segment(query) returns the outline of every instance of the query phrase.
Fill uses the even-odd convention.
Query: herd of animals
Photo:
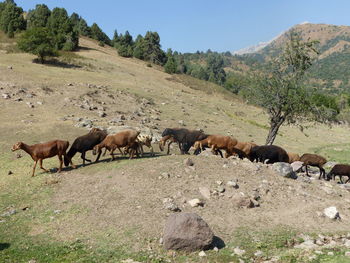
[[[242,159],[247,158],[252,162],[256,161],[266,163],[284,162],[291,163],[298,161],[302,162],[308,176],[308,166],[318,167],[320,171],[319,179],[335,180],[335,176],[340,176],[340,183],[344,183],[342,179],[343,176],[349,177],[345,183],[350,182],[350,165],[344,164],[336,164],[327,175],[323,167],[327,160],[323,157],[319,155],[306,153],[300,156],[298,154],[286,152],[283,148],[273,145],[267,145],[259,146],[251,142],[240,142],[230,136],[216,135],[209,135],[199,130],[190,130],[183,128],[167,128],[162,132],[162,137],[159,142],[159,147],[162,152],[168,142],[167,154],[170,154],[170,145],[173,143],[178,143],[181,154],[188,154],[192,146],[196,155],[207,148],[211,148],[211,150],[215,155],[219,154],[223,157],[227,158],[231,156],[237,156]],[[34,166],[32,172],[32,176],[34,176],[37,163],[39,162],[40,168],[47,172],[42,164],[43,160],[57,155],[60,162],[58,173],[62,170],[63,162],[67,166],[77,167],[73,164],[72,159],[77,152],[81,153],[81,157],[85,166],[85,161],[90,162],[92,161],[86,158],[86,152],[92,150],[94,155],[97,155],[95,162],[99,161],[103,149],[105,148],[104,155],[109,151],[113,161],[115,158],[114,152],[117,148],[122,155],[129,155],[131,159],[136,156],[143,156],[143,146],[149,147],[151,156],[155,156],[152,145],[152,137],[148,135],[142,135],[139,131],[132,129],[124,130],[114,134],[109,134],[104,130],[97,128],[92,128],[89,133],[75,139],[68,151],[69,141],[55,140],[44,143],[29,145],[22,142],[18,142],[12,146],[12,152],[21,149],[28,153],[34,161]],[[225,151],[225,155],[223,156],[222,151]]]

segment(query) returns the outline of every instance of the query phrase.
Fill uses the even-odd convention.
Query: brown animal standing
[[[125,130],[118,133],[109,135],[100,143],[93,147],[93,153],[95,156],[98,152],[98,155],[96,159],[96,163],[98,161],[102,152],[102,149],[105,148],[109,150],[113,161],[114,159],[114,152],[118,147],[118,149],[124,147],[129,147],[133,146],[134,142],[135,142],[138,135],[139,135],[140,131],[133,130],[129,129],[131,130]],[[131,154],[130,159],[133,157]]]
[[[255,146],[257,146],[257,144],[250,142],[237,142],[237,144],[233,147],[235,148],[242,151],[243,151],[248,157],[250,153],[252,148]]]
[[[319,155],[306,153],[307,154],[303,154],[300,158],[300,161],[303,162],[303,166],[305,166],[307,176],[309,176],[308,171],[308,165],[318,167],[320,171],[320,175],[319,178],[320,180],[322,176],[325,180],[326,179],[325,168],[324,170],[323,166],[327,161],[325,158]]]
[[[167,155],[169,155],[170,151],[170,145],[175,142],[175,143],[177,142],[171,135],[167,135],[163,137],[162,137],[159,142],[159,147],[162,152],[164,149],[164,147],[167,141],[169,141],[167,151]],[[180,147],[181,149],[181,146]]]
[[[229,136],[215,135],[209,135],[208,137],[200,141],[200,147],[201,149],[206,145],[212,149],[213,154],[217,154],[217,150],[225,150],[226,152],[225,156],[226,158],[234,154],[234,148],[238,141],[236,139]]]
[[[58,172],[61,172],[63,163],[63,159],[62,156],[66,157],[66,151],[69,146],[69,142],[60,140],[49,141],[49,142],[31,145],[28,145],[22,142],[18,142],[12,146],[12,151],[15,151],[21,149],[28,153],[34,161],[34,165],[32,175],[33,177],[34,175],[37,163],[39,160],[40,168],[46,172],[49,171],[43,167],[42,164],[43,159],[51,158],[57,155],[60,162],[60,166],[59,167]],[[71,161],[72,166],[75,167]]]

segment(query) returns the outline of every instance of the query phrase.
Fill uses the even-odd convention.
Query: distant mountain
[[[261,42],[256,45],[251,46],[244,48],[241,49],[233,52],[233,55],[240,55],[254,53],[259,51],[265,47],[270,43],[270,41],[268,42]]]
[[[278,36],[263,47],[253,52],[241,52],[242,56],[235,56],[239,58],[240,68],[243,68],[242,63],[252,70],[263,67],[266,62],[279,55],[286,43],[287,39],[287,35],[291,30],[295,30],[299,32],[304,40],[319,40],[318,49],[320,53],[314,64],[310,70],[310,83],[316,87],[331,93],[347,92],[350,93],[350,26],[340,26],[324,24],[319,24],[303,23],[295,26]],[[231,68],[238,69],[234,59]],[[254,49],[245,49],[249,51]]]

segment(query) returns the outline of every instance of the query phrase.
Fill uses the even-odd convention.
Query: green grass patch
[[[345,163],[345,164],[350,162],[350,145],[349,143],[346,143],[342,144],[332,144],[325,146],[312,148],[313,151],[317,154],[319,154],[325,157],[329,160],[335,161],[341,163]]]

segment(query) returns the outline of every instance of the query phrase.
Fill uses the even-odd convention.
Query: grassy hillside
[[[221,87],[183,75],[169,75],[156,66],[149,67],[144,61],[119,57],[113,48],[99,46],[97,42],[84,38],[80,38],[80,48],[77,52],[64,54],[59,60],[46,65],[32,63],[34,56],[17,52],[12,43],[2,36],[0,56],[0,91],[1,96],[0,125],[0,262],[85,262],[120,262],[128,258],[144,262],[238,262],[238,256],[232,255],[234,247],[239,246],[247,250],[247,258],[253,258],[256,250],[263,250],[265,260],[277,254],[282,262],[294,262],[308,258],[308,254],[295,249],[288,243],[298,239],[298,234],[305,232],[313,234],[323,231],[329,233],[341,233],[349,223],[347,205],[348,192],[332,183],[335,192],[332,198],[318,191],[324,182],[307,183],[276,178],[268,168],[249,163],[223,160],[215,157],[194,157],[195,170],[187,170],[182,167],[184,156],[166,156],[158,152],[158,146],[154,145],[157,154],[156,158],[142,158],[135,160],[120,159],[109,163],[109,156],[104,157],[100,163],[85,166],[75,170],[66,169],[60,176],[52,169],[50,173],[43,173],[38,167],[35,178],[29,177],[33,162],[25,152],[12,153],[10,149],[15,142],[22,141],[32,144],[53,139],[64,139],[73,142],[74,138],[88,132],[87,128],[78,127],[82,121],[90,121],[95,126],[114,129],[122,125],[136,127],[152,132],[155,138],[167,127],[180,127],[179,120],[188,128],[202,128],[206,133],[231,135],[242,141],[252,141],[262,145],[267,133],[267,118],[261,109],[248,105]],[[198,188],[203,185],[215,190],[217,180],[227,181],[237,179],[241,187],[239,191],[250,194],[267,182],[271,195],[267,191],[261,192],[264,205],[256,210],[238,210],[232,207],[232,197],[236,192],[229,190],[224,195],[208,200],[205,208],[192,208],[186,205],[181,206],[183,211],[196,212],[205,218],[216,234],[225,239],[227,247],[219,252],[209,251],[207,259],[199,259],[196,253],[190,254],[165,252],[159,242],[163,226],[169,212],[163,208],[162,200],[167,197],[173,197],[179,204],[183,204],[183,200],[198,197]],[[303,133],[295,127],[283,127],[275,143],[295,153],[316,152],[336,161],[347,162],[350,156],[348,127],[341,125],[332,126],[311,124]],[[344,215],[344,222],[329,222],[322,218],[315,218],[315,211],[320,211],[335,202]],[[44,168],[58,167],[57,157],[44,161]],[[344,249],[336,249],[333,258],[339,262],[344,259]],[[159,178],[163,172],[169,172],[170,180]],[[73,162],[81,164],[80,155],[75,155]],[[326,253],[318,257],[329,260]],[[86,157],[94,159],[90,151]],[[8,215],[13,209],[16,214]]]

